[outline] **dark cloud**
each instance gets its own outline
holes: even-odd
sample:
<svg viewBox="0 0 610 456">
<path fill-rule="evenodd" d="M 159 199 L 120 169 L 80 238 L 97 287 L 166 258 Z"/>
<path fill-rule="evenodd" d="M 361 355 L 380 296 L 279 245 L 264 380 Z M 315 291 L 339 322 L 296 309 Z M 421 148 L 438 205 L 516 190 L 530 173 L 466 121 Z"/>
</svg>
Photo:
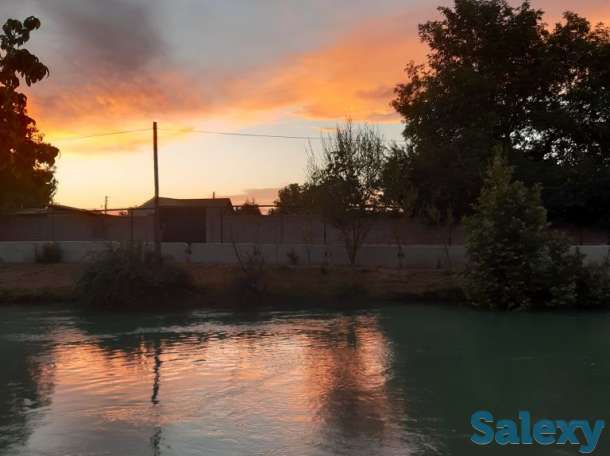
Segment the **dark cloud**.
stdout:
<svg viewBox="0 0 610 456">
<path fill-rule="evenodd" d="M 123 73 L 138 70 L 164 54 L 165 47 L 159 27 L 155 25 L 152 4 L 123 0 L 107 0 L 91 2 L 84 2 L 69 0 L 38 0 L 38 6 L 43 10 L 43 15 L 53 21 L 64 36 L 63 40 L 77 65 L 94 65 L 97 72 L 102 68 Z"/>
</svg>

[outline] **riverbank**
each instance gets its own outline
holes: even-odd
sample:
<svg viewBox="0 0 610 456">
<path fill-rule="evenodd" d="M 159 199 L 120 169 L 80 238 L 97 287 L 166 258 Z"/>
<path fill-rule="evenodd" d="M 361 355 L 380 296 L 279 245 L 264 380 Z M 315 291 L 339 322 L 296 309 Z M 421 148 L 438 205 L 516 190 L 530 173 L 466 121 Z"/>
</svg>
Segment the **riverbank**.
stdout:
<svg viewBox="0 0 610 456">
<path fill-rule="evenodd" d="M 325 269 L 318 267 L 268 267 L 263 273 L 264 289 L 263 298 L 279 302 L 283 299 L 327 301 L 342 301 L 353 302 L 366 299 L 399 301 L 428 300 L 459 301 L 463 298 L 454 274 L 438 269 L 403 269 L 334 267 Z M 0 269 L 0 304 L 38 304 L 56 302 L 71 302 L 76 300 L 75 284 L 83 270 L 84 264 L 1 264 Z M 192 264 L 183 266 L 193 278 L 196 293 L 194 300 L 209 305 L 222 305 L 240 298 L 239 283 L 244 280 L 242 271 L 236 266 L 214 266 Z"/>
</svg>

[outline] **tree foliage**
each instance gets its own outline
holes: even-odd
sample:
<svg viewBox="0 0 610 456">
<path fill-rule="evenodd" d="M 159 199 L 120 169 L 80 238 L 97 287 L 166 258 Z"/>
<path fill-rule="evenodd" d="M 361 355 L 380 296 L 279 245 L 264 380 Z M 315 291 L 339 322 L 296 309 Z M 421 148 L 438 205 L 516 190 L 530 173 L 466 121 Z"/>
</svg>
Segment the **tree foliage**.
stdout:
<svg viewBox="0 0 610 456">
<path fill-rule="evenodd" d="M 539 186 L 529 188 L 521 182 L 512 180 L 513 169 L 498 155 L 492 162 L 476 205 L 474 214 L 466 218 L 466 244 L 469 258 L 465 276 L 465 291 L 470 300 L 476 305 L 494 309 L 507 310 L 540 306 L 553 307 L 574 307 L 607 306 L 610 302 L 610 270 L 607 264 L 598 266 L 584 266 L 584 256 L 579 252 L 572 252 L 568 241 L 549 231 L 545 209 L 542 204 Z"/>
<path fill-rule="evenodd" d="M 55 191 L 54 167 L 58 149 L 44 142 L 36 127 L 35 121 L 27 115 L 27 97 L 18 91 L 22 79 L 28 86 L 40 81 L 49 75 L 49 70 L 39 59 L 22 46 L 30 39 L 31 32 L 41 27 L 38 18 L 30 17 L 22 22 L 10 18 L 3 26 L 0 36 L 0 208 L 40 207 L 49 203 Z"/>
<path fill-rule="evenodd" d="M 328 222 L 340 231 L 343 238 L 350 263 L 355 265 L 358 252 L 370 229 L 370 218 L 378 209 L 381 201 L 380 186 L 386 148 L 383 139 L 376 130 L 368 126 L 354 127 L 350 120 L 343 126 L 337 127 L 335 134 L 327 138 L 323 144 L 323 155 L 320 163 L 312 163 L 309 186 L 314 189 L 314 198 L 317 209 Z"/>
<path fill-rule="evenodd" d="M 397 86 L 394 107 L 405 119 L 404 137 L 411 149 L 408 173 L 418 190 L 418 208 L 435 204 L 443 211 L 452 206 L 458 215 L 468 212 L 480 191 L 485 164 L 491 159 L 490 151 L 498 145 L 515 168 L 516 175 L 527 183 L 542 182 L 543 196 L 553 218 L 574 221 L 584 217 L 597 222 L 603 216 L 595 204 L 610 202 L 610 42 L 610 30 L 602 25 L 593 27 L 587 20 L 573 13 L 565 13 L 562 22 L 549 29 L 543 22 L 543 13 L 526 2 L 513 8 L 504 0 L 455 0 L 454 7 L 440 7 L 441 18 L 419 26 L 420 39 L 430 48 L 426 64 L 407 66 L 407 82 Z"/>
<path fill-rule="evenodd" d="M 412 180 L 411 170 L 413 157 L 409 147 L 401 147 L 394 144 L 389 150 L 383 165 L 381 176 L 382 199 L 385 205 L 396 208 L 403 214 L 408 216 L 412 214 L 416 208 L 418 191 Z"/>
<path fill-rule="evenodd" d="M 236 213 L 242 215 L 261 215 L 261 211 L 259 206 L 254 199 L 246 199 L 246 201 L 240 206 L 236 208 Z"/>
<path fill-rule="evenodd" d="M 315 189 L 311 184 L 307 183 L 301 185 L 297 183 L 293 183 L 281 188 L 278 192 L 278 197 L 273 203 L 277 206 L 269 214 L 291 215 L 302 214 L 309 214 L 315 211 Z"/>
</svg>

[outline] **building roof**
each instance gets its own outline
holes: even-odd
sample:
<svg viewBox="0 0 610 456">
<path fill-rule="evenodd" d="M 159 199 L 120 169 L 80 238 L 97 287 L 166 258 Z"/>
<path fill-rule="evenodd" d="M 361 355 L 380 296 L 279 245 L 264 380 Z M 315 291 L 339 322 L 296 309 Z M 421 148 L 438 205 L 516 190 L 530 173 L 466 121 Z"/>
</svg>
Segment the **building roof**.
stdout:
<svg viewBox="0 0 610 456">
<path fill-rule="evenodd" d="M 91 215 L 93 216 L 104 215 L 99 212 L 58 204 L 50 204 L 46 207 L 42 208 L 27 208 L 19 210 L 14 212 L 15 215 L 45 215 L 53 212 L 62 213 L 76 213 L 86 215 Z"/>
<path fill-rule="evenodd" d="M 159 197 L 159 207 L 186 207 L 209 208 L 223 208 L 232 209 L 232 203 L 230 198 L 210 198 L 188 199 L 182 199 L 163 197 Z M 153 209 L 154 207 L 154 197 L 153 197 L 141 205 L 140 208 Z"/>
</svg>

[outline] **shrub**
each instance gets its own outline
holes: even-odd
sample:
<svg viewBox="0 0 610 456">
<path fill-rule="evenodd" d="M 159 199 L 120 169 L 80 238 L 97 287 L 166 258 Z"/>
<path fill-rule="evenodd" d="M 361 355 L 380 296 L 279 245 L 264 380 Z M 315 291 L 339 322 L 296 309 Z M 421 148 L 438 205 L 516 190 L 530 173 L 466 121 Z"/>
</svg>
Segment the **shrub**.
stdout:
<svg viewBox="0 0 610 456">
<path fill-rule="evenodd" d="M 294 249 L 291 249 L 291 250 L 287 252 L 287 256 L 289 264 L 293 266 L 295 266 L 299 265 L 300 261 L 300 257 Z"/>
<path fill-rule="evenodd" d="M 136 309 L 158 304 L 166 303 L 171 299 L 179 297 L 192 288 L 192 278 L 185 270 L 163 258 L 158 258 L 154 253 L 147 251 L 140 246 L 110 248 L 95 256 L 92 262 L 88 264 L 84 272 L 77 282 L 77 288 L 80 298 L 87 304 L 95 307 L 104 308 Z"/>
<path fill-rule="evenodd" d="M 267 271 L 265 259 L 263 253 L 258 246 L 254 246 L 250 252 L 241 252 L 235 243 L 233 243 L 234 251 L 242 273 L 235 277 L 234 284 L 235 291 L 242 297 L 250 298 L 251 297 L 260 298 L 267 292 Z"/>
<path fill-rule="evenodd" d="M 580 307 L 599 308 L 607 306 L 610 302 L 610 264 L 607 260 L 600 265 L 590 265 L 584 269 L 581 274 L 581 278 L 579 282 L 579 290 L 581 298 Z"/>
<path fill-rule="evenodd" d="M 35 254 L 35 259 L 36 263 L 45 264 L 51 264 L 60 263 L 63 257 L 63 254 L 60 245 L 57 243 L 44 243 L 40 248 L 36 245 Z"/>
<path fill-rule="evenodd" d="M 465 274 L 465 294 L 473 304 L 493 309 L 509 310 L 519 308 L 546 307 L 597 307 L 607 304 L 610 298 L 608 264 L 585 266 L 583 255 L 578 251 L 573 252 L 567 240 L 551 233 L 548 228 L 545 209 L 542 205 L 539 186 L 529 189 L 522 182 L 512 181 L 512 170 L 501 157 L 496 157 L 489 169 L 473 215 L 465 219 L 466 243 L 469 259 Z"/>
</svg>

